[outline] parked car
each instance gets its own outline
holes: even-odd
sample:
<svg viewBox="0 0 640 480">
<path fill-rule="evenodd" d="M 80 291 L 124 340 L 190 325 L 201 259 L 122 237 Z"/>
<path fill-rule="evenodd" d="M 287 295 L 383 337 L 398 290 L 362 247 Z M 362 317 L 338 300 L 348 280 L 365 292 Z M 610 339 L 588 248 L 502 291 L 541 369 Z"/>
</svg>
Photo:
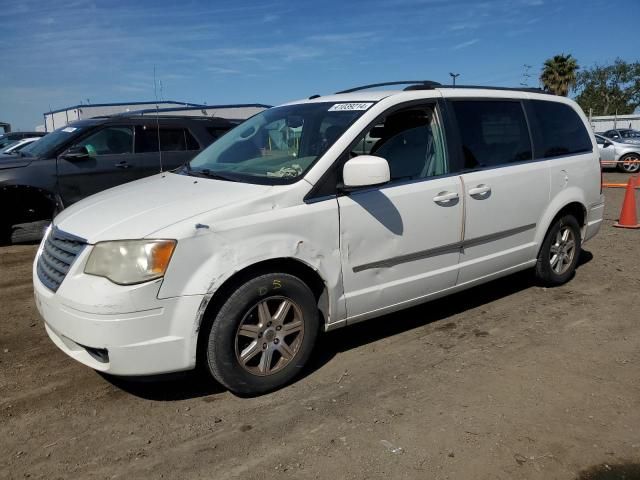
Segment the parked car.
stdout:
<svg viewBox="0 0 640 480">
<path fill-rule="evenodd" d="M 55 213 L 94 193 L 165 170 L 176 169 L 239 122 L 217 118 L 129 116 L 121 115 L 77 121 L 57 130 L 21 150 L 18 155 L 0 161 L 0 203 L 11 207 L 0 209 L 0 242 L 19 241 L 26 235 L 32 235 L 31 227 L 52 218 Z"/>
<path fill-rule="evenodd" d="M 290 103 L 261 112 L 222 137 L 179 170 L 146 178 L 87 198 L 58 214 L 41 245 L 33 266 L 36 304 L 51 340 L 69 356 L 97 370 L 116 375 L 147 375 L 202 367 L 227 388 L 240 394 L 257 394 L 283 386 L 298 374 L 309 358 L 319 330 L 332 330 L 431 300 L 522 270 L 532 269 L 542 285 L 553 286 L 567 282 L 574 273 L 582 245 L 597 233 L 603 220 L 604 198 L 601 192 L 599 154 L 587 119 L 576 103 L 564 97 L 511 89 L 449 88 L 424 81 L 405 91 L 372 91 L 365 88 Z"/>
<path fill-rule="evenodd" d="M 15 142 L 26 138 L 41 137 L 47 134 L 45 132 L 9 132 L 0 135 L 0 150 L 1 150 L 7 147 L 11 144 Z"/>
<path fill-rule="evenodd" d="M 635 130 L 631 129 L 613 129 L 600 134 L 609 139 L 614 140 L 620 142 L 636 144 L 640 144 L 640 131 Z"/>
<path fill-rule="evenodd" d="M 16 154 L 28 145 L 40 139 L 42 137 L 27 137 L 10 144 L 6 147 L 4 149 L 0 149 L 0 153 L 8 155 Z"/>
<path fill-rule="evenodd" d="M 635 173 L 640 171 L 640 145 L 620 142 L 595 134 L 600 154 L 602 168 L 616 168 L 621 171 L 627 173 Z"/>
</svg>

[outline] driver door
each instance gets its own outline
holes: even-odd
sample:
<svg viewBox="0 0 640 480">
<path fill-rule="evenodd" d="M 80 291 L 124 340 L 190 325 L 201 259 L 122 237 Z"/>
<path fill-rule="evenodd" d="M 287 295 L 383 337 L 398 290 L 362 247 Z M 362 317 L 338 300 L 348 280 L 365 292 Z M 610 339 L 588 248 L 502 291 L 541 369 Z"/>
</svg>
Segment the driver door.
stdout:
<svg viewBox="0 0 640 480">
<path fill-rule="evenodd" d="M 58 190 L 66 207 L 88 196 L 109 188 L 134 180 L 139 169 L 133 154 L 133 129 L 128 126 L 110 126 L 101 129 L 71 146 L 67 151 L 75 151 L 83 146 L 89 153 L 84 158 L 74 159 L 66 157 L 64 152 L 58 158 Z"/>
</svg>

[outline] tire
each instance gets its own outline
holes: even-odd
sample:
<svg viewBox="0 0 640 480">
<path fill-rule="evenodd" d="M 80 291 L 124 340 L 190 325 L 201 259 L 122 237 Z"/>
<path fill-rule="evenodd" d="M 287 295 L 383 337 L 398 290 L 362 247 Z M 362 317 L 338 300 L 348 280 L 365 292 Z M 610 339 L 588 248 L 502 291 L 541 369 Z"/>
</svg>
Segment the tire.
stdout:
<svg viewBox="0 0 640 480">
<path fill-rule="evenodd" d="M 621 163 L 616 164 L 618 170 L 624 173 L 630 173 L 628 174 L 636 173 L 640 171 L 640 154 L 633 153 L 629 153 L 620 158 L 620 161 L 624 162 L 625 161 L 630 161 L 639 162 L 639 163 L 631 163 L 627 164 Z"/>
<path fill-rule="evenodd" d="M 206 366 L 213 377 L 232 392 L 242 395 L 256 395 L 277 389 L 287 384 L 295 378 L 307 362 L 314 346 L 319 327 L 319 313 L 314 295 L 307 285 L 298 278 L 288 274 L 274 273 L 262 275 L 243 284 L 222 305 L 211 325 L 206 344 Z"/>
<path fill-rule="evenodd" d="M 581 236 L 580 227 L 574 215 L 567 214 L 557 218 L 548 230 L 538 255 L 537 263 L 535 269 L 535 276 L 542 285 L 550 287 L 561 285 L 570 280 L 574 274 L 581 250 Z"/>
</svg>

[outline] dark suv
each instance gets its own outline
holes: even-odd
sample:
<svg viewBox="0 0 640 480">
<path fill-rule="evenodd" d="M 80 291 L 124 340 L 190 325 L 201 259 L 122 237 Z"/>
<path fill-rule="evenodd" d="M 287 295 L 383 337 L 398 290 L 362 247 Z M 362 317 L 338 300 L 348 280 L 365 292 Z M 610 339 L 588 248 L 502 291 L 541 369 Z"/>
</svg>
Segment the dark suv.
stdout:
<svg viewBox="0 0 640 480">
<path fill-rule="evenodd" d="M 206 117 L 167 117 L 119 115 L 78 121 L 52 132 L 25 148 L 15 157 L 0 160 L 0 244 L 24 240 L 33 235 L 33 228 L 42 229 L 41 221 L 49 221 L 55 213 L 85 197 L 115 186 L 157 173 L 162 169 L 169 170 L 179 167 L 237 124 L 238 121 Z"/>
</svg>

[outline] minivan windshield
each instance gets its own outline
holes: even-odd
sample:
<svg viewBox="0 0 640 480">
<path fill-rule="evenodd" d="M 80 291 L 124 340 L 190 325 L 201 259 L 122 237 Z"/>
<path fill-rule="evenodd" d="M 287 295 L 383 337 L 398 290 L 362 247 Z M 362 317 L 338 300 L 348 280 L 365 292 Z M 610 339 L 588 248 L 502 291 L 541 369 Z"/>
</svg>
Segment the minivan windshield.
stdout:
<svg viewBox="0 0 640 480">
<path fill-rule="evenodd" d="M 67 126 L 56 130 L 42 137 L 37 141 L 23 148 L 20 153 L 23 155 L 37 157 L 41 157 L 46 155 L 53 150 L 55 150 L 64 143 L 76 136 L 83 127 Z"/>
<path fill-rule="evenodd" d="M 373 103 L 333 103 L 323 102 L 299 104 L 271 108 L 249 119 L 229 132 L 195 157 L 188 165 L 188 170 L 193 174 L 200 174 L 216 178 L 264 184 L 276 184 L 291 183 L 301 177 L 313 164 Z"/>
</svg>

